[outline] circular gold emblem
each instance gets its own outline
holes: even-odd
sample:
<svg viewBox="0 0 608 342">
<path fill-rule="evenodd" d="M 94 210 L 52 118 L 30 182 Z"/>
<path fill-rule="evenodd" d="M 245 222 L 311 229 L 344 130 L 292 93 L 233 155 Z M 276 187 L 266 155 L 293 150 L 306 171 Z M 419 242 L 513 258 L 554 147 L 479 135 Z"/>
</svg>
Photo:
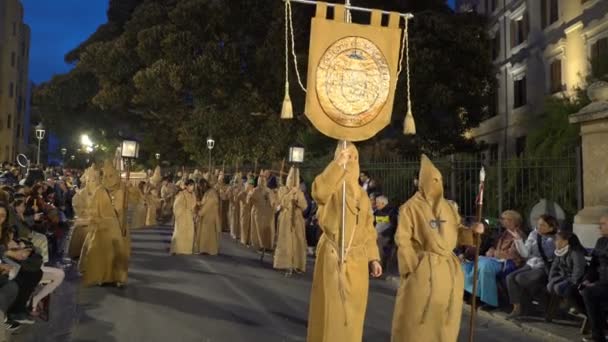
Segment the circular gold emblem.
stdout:
<svg viewBox="0 0 608 342">
<path fill-rule="evenodd" d="M 372 121 L 379 113 L 389 97 L 390 75 L 388 64 L 385 57 L 377 46 L 369 40 L 361 37 L 347 37 L 339 40 L 330 46 L 320 59 L 316 75 L 316 85 L 319 102 L 325 113 L 335 122 L 345 127 L 361 127 Z"/>
</svg>

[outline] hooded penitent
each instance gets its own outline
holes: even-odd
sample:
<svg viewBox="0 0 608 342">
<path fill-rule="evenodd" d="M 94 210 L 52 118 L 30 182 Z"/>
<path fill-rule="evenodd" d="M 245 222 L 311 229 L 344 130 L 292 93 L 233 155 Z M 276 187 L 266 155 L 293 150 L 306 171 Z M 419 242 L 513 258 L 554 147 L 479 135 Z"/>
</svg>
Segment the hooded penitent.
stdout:
<svg viewBox="0 0 608 342">
<path fill-rule="evenodd" d="M 422 155 L 419 179 L 419 191 L 400 208 L 397 230 L 395 240 L 398 248 L 399 270 L 402 280 L 398 291 L 393 319 L 392 342 L 426 341 L 449 342 L 457 340 L 460 326 L 464 280 L 459 260 L 452 252 L 458 242 L 460 223 L 460 218 L 454 206 L 444 199 L 441 173 L 427 157 Z"/>
<path fill-rule="evenodd" d="M 149 179 L 150 184 L 154 187 L 159 187 L 162 180 L 161 170 L 160 166 L 157 166 L 155 169 L 153 174 Z"/>
<path fill-rule="evenodd" d="M 364 190 L 358 185 L 359 167 L 357 150 L 353 144 L 340 142 L 336 148 L 335 158 L 313 182 L 312 193 L 313 198 L 318 205 L 318 217 L 319 225 L 323 233 L 318 243 L 308 320 L 308 341 L 362 341 L 363 325 L 367 303 L 369 283 L 369 262 L 380 259 L 377 243 L 377 235 L 374 227 L 370 201 Z M 345 251 L 345 261 L 341 267 L 339 262 L 343 205 L 342 188 L 343 180 L 346 180 L 346 201 L 344 231 Z M 347 149 L 351 157 L 345 168 L 337 163 L 338 159 L 343 149 Z"/>
<path fill-rule="evenodd" d="M 246 183 L 245 187 L 238 191 L 237 195 L 237 199 L 239 203 L 240 215 L 239 214 L 240 232 L 240 240 L 242 244 L 251 244 L 251 204 L 249 200 L 250 195 L 253 190 L 255 183 L 255 179 L 253 175 L 249 175 Z"/>
<path fill-rule="evenodd" d="M 238 198 L 239 193 L 242 191 L 242 183 L 241 178 L 242 176 L 240 172 L 237 172 L 231 180 L 230 184 L 228 188 L 228 199 L 229 203 L 228 212 L 228 223 L 231 236 L 235 239 L 240 239 L 240 204 Z"/>
<path fill-rule="evenodd" d="M 83 245 L 79 264 L 79 268 L 83 276 L 83 284 L 90 285 L 104 283 L 126 283 L 127 277 L 130 249 L 128 238 L 129 234 L 121 228 L 120 213 L 115 209 L 118 205 L 122 210 L 122 196 L 120 184 L 120 177 L 110 161 L 104 165 L 102 182 L 104 187 L 98 186 L 89 202 L 90 230 Z M 119 203 L 116 199 L 120 199 Z"/>
<path fill-rule="evenodd" d="M 258 181 L 257 187 L 254 189 L 249 198 L 249 202 L 252 206 L 251 213 L 251 235 L 252 245 L 256 248 L 271 250 L 274 246 L 274 237 L 275 233 L 274 226 L 275 219 L 273 207 L 275 207 L 276 199 L 274 192 L 267 188 L 267 182 L 268 172 L 261 171 Z"/>
<path fill-rule="evenodd" d="M 303 193 L 299 187 L 299 170 L 292 166 L 287 177 L 286 185 L 279 193 L 279 201 L 280 211 L 278 219 L 277 232 L 278 237 L 277 244 L 274 255 L 274 269 L 295 270 L 305 272 L 306 262 L 306 251 L 305 224 L 303 213 L 307 207 L 307 203 Z"/>
<path fill-rule="evenodd" d="M 197 223 L 194 246 L 194 251 L 197 253 L 205 253 L 210 255 L 214 255 L 218 254 L 221 229 L 219 211 L 219 195 L 215 188 L 209 185 L 207 181 L 201 180 L 199 184 L 199 190 L 202 192 L 201 205 L 197 213 L 200 218 Z"/>
</svg>

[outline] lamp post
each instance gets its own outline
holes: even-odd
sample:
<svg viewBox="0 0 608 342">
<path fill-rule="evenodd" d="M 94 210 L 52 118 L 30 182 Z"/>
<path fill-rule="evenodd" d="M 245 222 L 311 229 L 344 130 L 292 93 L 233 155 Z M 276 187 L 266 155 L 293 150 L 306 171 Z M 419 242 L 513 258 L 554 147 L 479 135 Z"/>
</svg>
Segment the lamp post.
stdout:
<svg viewBox="0 0 608 342">
<path fill-rule="evenodd" d="M 139 154 L 139 145 L 137 141 L 133 140 L 123 140 L 121 148 L 121 156 L 124 161 L 126 176 L 126 181 L 123 188 L 123 215 L 121 219 L 122 223 L 122 232 L 123 236 L 127 236 L 127 221 L 128 199 L 128 188 L 127 186 L 130 180 L 130 163 L 132 159 L 136 159 Z"/>
<path fill-rule="evenodd" d="M 304 154 L 305 150 L 304 147 L 294 146 L 289 148 L 289 162 L 292 163 L 303 163 L 304 159 Z"/>
<path fill-rule="evenodd" d="M 65 148 L 61 148 L 60 153 L 61 151 L 62 159 L 62 163 L 65 164 L 65 157 L 67 153 L 67 149 L 64 147 Z"/>
<path fill-rule="evenodd" d="M 157 161 L 157 166 L 160 162 L 160 157 L 161 157 L 160 153 L 155 153 L 155 157 Z"/>
<path fill-rule="evenodd" d="M 35 126 L 35 131 L 36 137 L 38 140 L 37 159 L 37 164 L 40 165 L 40 157 L 41 141 L 44 139 L 46 131 L 42 123 L 39 123 L 39 124 Z"/>
<path fill-rule="evenodd" d="M 209 171 L 210 175 L 212 171 L 211 168 L 211 156 L 212 150 L 214 147 L 215 143 L 214 139 L 210 136 L 209 136 L 206 141 L 208 150 L 209 152 L 208 162 L 209 164 Z"/>
</svg>

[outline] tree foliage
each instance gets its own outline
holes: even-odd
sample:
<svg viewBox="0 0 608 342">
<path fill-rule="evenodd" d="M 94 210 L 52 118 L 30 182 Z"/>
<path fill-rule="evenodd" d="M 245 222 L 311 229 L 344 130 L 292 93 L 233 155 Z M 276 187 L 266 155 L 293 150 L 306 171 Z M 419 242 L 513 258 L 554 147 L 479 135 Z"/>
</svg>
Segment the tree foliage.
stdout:
<svg viewBox="0 0 608 342">
<path fill-rule="evenodd" d="M 70 73 L 55 78 L 37 90 L 35 100 L 41 111 L 52 118 L 96 118 L 123 123 L 124 129 L 142 137 L 144 150 L 158 151 L 165 156 L 175 155 L 173 162 L 184 163 L 191 156 L 199 163 L 207 162 L 205 139 L 211 134 L 217 142 L 213 154 L 230 162 L 248 160 L 270 161 L 282 158 L 288 145 L 298 142 L 314 155 L 323 155 L 330 151 L 331 140 L 321 136 L 301 113 L 290 122 L 279 121 L 278 115 L 283 97 L 284 71 L 284 13 L 282 1 L 146 0 L 111 0 L 108 12 L 108 22 L 65 58 L 77 65 Z M 421 149 L 440 153 L 469 146 L 462 133 L 478 124 L 484 116 L 493 91 L 493 74 L 484 20 L 473 14 L 454 14 L 444 1 L 390 1 L 354 0 L 355 5 L 416 12 L 411 28 L 413 104 L 419 132 L 418 138 L 403 137 L 400 132 L 405 110 L 404 78 L 399 81 L 392 125 L 371 141 L 373 145 L 389 138 L 399 153 Z M 305 77 L 312 7 L 294 5 L 294 30 L 300 73 Z M 291 96 L 297 114 L 304 108 L 304 94 L 292 81 Z M 370 18 L 356 12 L 354 22 L 366 22 Z M 290 67 L 290 79 L 295 80 L 294 68 Z"/>
</svg>

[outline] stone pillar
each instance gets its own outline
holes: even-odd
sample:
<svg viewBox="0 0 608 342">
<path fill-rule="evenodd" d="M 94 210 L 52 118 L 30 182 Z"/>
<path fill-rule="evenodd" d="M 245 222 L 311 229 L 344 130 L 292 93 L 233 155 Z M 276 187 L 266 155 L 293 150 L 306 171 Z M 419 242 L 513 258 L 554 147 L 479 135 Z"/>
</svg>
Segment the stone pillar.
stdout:
<svg viewBox="0 0 608 342">
<path fill-rule="evenodd" d="M 598 227 L 600 217 L 608 213 L 608 83 L 600 82 L 591 85 L 588 90 L 588 95 L 593 102 L 577 113 L 570 116 L 569 121 L 573 124 L 580 124 L 582 143 L 582 162 L 584 207 L 574 218 L 574 231 L 578 236 L 585 247 L 592 248 L 600 235 Z"/>
</svg>

